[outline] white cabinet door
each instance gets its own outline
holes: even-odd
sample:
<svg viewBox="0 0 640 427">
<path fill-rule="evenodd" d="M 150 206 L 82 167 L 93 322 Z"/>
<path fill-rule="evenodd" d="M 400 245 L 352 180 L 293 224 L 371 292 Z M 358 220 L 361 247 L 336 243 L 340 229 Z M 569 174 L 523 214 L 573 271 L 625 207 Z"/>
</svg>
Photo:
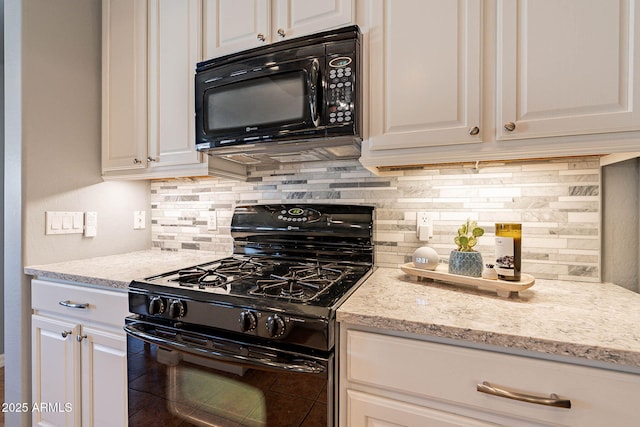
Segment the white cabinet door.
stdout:
<svg viewBox="0 0 640 427">
<path fill-rule="evenodd" d="M 147 145 L 147 0 L 103 0 L 102 7 L 102 171 L 130 170 L 138 168 L 142 169 L 146 168 Z"/>
<path fill-rule="evenodd" d="M 272 36 L 274 41 L 297 37 L 351 24 L 354 19 L 354 0 L 273 0 L 274 11 L 273 15 Z"/>
<path fill-rule="evenodd" d="M 200 163 L 200 156 L 195 147 L 195 124 L 194 79 L 196 63 L 201 59 L 201 0 L 149 0 L 149 158 L 149 167 L 194 164 Z"/>
<path fill-rule="evenodd" d="M 204 21 L 203 36 L 204 60 L 264 45 L 271 41 L 271 13 L 270 0 L 204 0 L 203 23 Z"/>
<path fill-rule="evenodd" d="M 283 40 L 323 31 L 329 29 L 349 25 L 354 22 L 355 12 L 355 0 L 204 0 L 204 58 L 209 59 Z"/>
<path fill-rule="evenodd" d="M 486 427 L 499 425 L 478 420 L 435 409 L 415 405 L 352 390 L 347 390 L 347 403 L 348 423 L 349 427 L 367 427 L 371 426 L 398 427 Z"/>
<path fill-rule="evenodd" d="M 28 408 L 32 414 L 33 426 L 81 426 L 80 362 L 80 357 L 77 339 L 81 329 L 80 324 L 33 315 L 32 320 L 32 407 Z M 57 405 L 51 408 L 47 405 Z"/>
<path fill-rule="evenodd" d="M 126 426 L 128 422 L 128 415 L 127 394 L 128 390 L 127 377 L 127 357 L 126 336 L 91 327 L 82 327 L 81 351 L 82 359 L 82 393 L 83 397 L 82 408 L 82 425 L 95 427 L 104 426 Z"/>
<path fill-rule="evenodd" d="M 480 142 L 482 137 L 480 122 L 481 9 L 479 0 L 414 0 L 410 1 L 372 0 L 370 13 L 371 23 L 369 32 L 370 54 L 370 132 L 369 149 L 374 150 L 383 150 Z"/>
<path fill-rule="evenodd" d="M 521 1 L 499 0 L 498 4 L 497 127 L 498 139 L 510 139 L 598 133 L 640 129 L 640 64 L 638 52 L 640 4 L 634 0 L 595 0 L 586 2 L 579 0 L 556 1 L 551 0 Z"/>
</svg>

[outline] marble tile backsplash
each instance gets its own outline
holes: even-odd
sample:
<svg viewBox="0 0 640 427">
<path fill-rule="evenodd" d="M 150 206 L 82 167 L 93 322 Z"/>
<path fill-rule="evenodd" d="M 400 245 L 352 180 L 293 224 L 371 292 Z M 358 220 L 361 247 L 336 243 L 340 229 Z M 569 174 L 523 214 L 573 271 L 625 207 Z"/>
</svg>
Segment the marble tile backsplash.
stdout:
<svg viewBox="0 0 640 427">
<path fill-rule="evenodd" d="M 493 260 L 494 222 L 522 222 L 523 236 L 522 241 L 523 271 L 539 278 L 598 281 L 600 276 L 600 171 L 598 157 L 584 157 L 531 162 L 488 163 L 419 168 L 390 172 L 378 177 L 361 166 L 358 161 L 314 162 L 282 165 L 278 167 L 251 167 L 248 182 L 229 181 L 209 177 L 153 181 L 151 185 L 152 219 L 152 245 L 166 251 L 210 251 L 225 257 L 232 252 L 230 222 L 234 206 L 241 204 L 306 202 L 315 203 L 369 204 L 376 207 L 374 234 L 376 265 L 394 267 L 410 261 L 414 250 L 426 244 L 436 249 L 443 263 L 447 261 L 457 229 L 468 218 L 475 219 L 485 230 L 478 247 L 486 263 Z M 433 219 L 433 238 L 428 243 L 419 241 L 416 235 L 416 214 L 419 210 L 429 212 Z M 215 211 L 216 230 L 208 230 L 208 216 Z"/>
</svg>

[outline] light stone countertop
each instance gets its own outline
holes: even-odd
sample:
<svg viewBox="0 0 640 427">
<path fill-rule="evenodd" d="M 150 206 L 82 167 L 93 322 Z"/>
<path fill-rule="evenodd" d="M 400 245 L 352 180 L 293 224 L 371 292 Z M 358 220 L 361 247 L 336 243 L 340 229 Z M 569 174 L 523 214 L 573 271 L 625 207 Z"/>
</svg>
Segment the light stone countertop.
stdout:
<svg viewBox="0 0 640 427">
<path fill-rule="evenodd" d="M 526 350 L 561 356 L 567 356 L 631 367 L 635 370 L 640 369 L 640 295 L 612 284 L 545 280 L 537 280 L 534 286 L 511 298 L 498 297 L 495 293 L 428 281 L 420 281 L 395 268 L 378 268 L 372 275 L 338 310 L 337 321 L 378 329 L 460 341 L 501 347 L 507 349 Z M 122 254 L 25 267 L 24 273 L 35 277 L 110 288 L 125 292 L 131 280 L 211 261 L 222 257 L 206 252 L 170 252 L 151 249 Z"/>
<path fill-rule="evenodd" d="M 94 286 L 100 286 L 125 291 L 132 280 L 144 278 L 178 269 L 216 260 L 223 257 L 211 253 L 202 251 L 186 252 L 173 252 L 151 249 L 122 254 L 41 265 L 28 266 L 24 268 L 24 273 L 38 278 L 59 280 Z"/>
<path fill-rule="evenodd" d="M 585 359 L 586 364 L 614 363 L 617 368 L 637 373 L 640 366 L 640 295 L 613 284 L 546 280 L 537 280 L 534 286 L 514 297 L 502 298 L 491 292 L 419 279 L 394 268 L 378 268 L 366 282 L 337 310 L 337 321 L 345 323 L 390 331 L 456 340 L 462 345 L 476 344 L 502 347 L 506 350 L 526 350 L 551 355 Z"/>
</svg>

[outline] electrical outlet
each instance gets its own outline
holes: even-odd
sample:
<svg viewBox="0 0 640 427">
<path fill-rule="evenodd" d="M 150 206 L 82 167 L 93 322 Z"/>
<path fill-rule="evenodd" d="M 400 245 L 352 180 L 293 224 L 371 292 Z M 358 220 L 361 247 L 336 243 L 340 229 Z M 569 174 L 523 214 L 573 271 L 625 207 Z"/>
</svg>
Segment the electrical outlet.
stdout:
<svg viewBox="0 0 640 427">
<path fill-rule="evenodd" d="M 146 225 L 145 216 L 146 218 L 145 211 L 134 211 L 133 216 L 133 228 L 137 230 L 140 229 L 145 229 Z"/>
<path fill-rule="evenodd" d="M 207 220 L 207 229 L 212 231 L 213 230 L 217 230 L 217 215 L 216 211 L 209 211 L 205 213 Z"/>
<path fill-rule="evenodd" d="M 429 241 L 433 236 L 433 221 L 431 215 L 427 212 L 417 212 L 416 225 L 416 234 L 419 240 L 424 241 Z"/>
</svg>

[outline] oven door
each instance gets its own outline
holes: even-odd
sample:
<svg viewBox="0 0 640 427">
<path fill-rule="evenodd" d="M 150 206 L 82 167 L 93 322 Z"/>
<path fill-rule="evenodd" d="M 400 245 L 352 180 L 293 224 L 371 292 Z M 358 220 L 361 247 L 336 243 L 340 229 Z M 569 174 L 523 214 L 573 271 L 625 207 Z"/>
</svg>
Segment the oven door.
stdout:
<svg viewBox="0 0 640 427">
<path fill-rule="evenodd" d="M 128 335 L 129 425 L 148 425 L 243 426 L 332 426 L 334 414 L 333 355 L 319 357 L 268 348 L 157 325 L 133 317 L 126 319 L 125 329 Z"/>
</svg>

